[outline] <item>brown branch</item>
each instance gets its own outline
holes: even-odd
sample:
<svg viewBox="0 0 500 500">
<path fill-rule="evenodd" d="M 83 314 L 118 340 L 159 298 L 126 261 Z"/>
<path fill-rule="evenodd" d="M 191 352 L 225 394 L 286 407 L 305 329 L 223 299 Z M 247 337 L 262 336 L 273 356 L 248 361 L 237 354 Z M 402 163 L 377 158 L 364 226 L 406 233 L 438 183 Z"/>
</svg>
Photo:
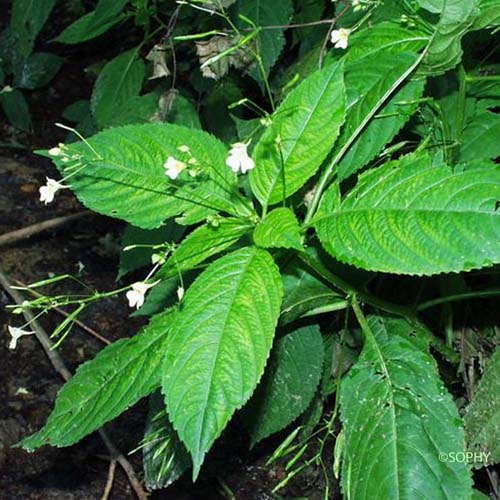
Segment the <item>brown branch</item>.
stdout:
<svg viewBox="0 0 500 500">
<path fill-rule="evenodd" d="M 57 351 L 52 349 L 53 345 L 48 335 L 29 309 L 23 309 L 23 315 L 33 329 L 36 337 L 40 343 L 51 364 L 64 381 L 68 381 L 71 377 L 71 373 Z M 109 452 L 112 460 L 116 460 L 120 465 L 124 471 L 139 500 L 147 500 L 148 497 L 141 484 L 132 466 L 118 448 L 114 444 L 102 427 L 98 432 L 101 438 Z M 0 284 L 18 305 L 22 305 L 24 299 L 18 290 L 13 289 L 4 273 L 0 270 Z"/>
<path fill-rule="evenodd" d="M 81 321 L 75 318 L 74 323 L 83 330 L 107 345 L 112 343 L 106 338 L 93 329 L 91 328 Z M 65 317 L 71 315 L 61 308 L 55 307 L 51 309 Z M 43 295 L 32 289 L 27 289 L 29 293 L 36 297 L 42 297 Z M 20 287 L 27 288 L 27 285 L 18 279 L 13 279 Z"/>
<path fill-rule="evenodd" d="M 348 3 L 337 16 L 330 20 L 330 26 L 324 40 L 320 52 L 319 61 L 319 65 L 320 69 L 323 65 L 323 62 L 326 52 L 329 39 L 330 39 L 331 33 L 337 22 L 340 18 L 344 16 L 346 12 L 350 9 L 351 5 L 352 4 Z"/>
<path fill-rule="evenodd" d="M 112 459 L 110 462 L 107 481 L 101 500 L 108 500 L 111 490 L 113 486 L 116 466 L 116 460 Z"/>
<path fill-rule="evenodd" d="M 63 216 L 44 221 L 16 230 L 0 235 L 0 247 L 3 246 L 18 242 L 18 241 L 29 238 L 35 235 L 48 230 L 53 230 L 83 217 L 91 214 L 90 210 L 64 216 Z"/>
</svg>

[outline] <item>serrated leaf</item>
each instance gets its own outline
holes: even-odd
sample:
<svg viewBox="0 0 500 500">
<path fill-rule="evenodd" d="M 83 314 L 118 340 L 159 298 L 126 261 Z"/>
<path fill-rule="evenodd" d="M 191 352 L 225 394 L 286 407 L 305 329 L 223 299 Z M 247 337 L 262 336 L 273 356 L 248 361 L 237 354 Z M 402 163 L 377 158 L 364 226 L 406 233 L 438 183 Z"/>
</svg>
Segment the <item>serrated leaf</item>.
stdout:
<svg viewBox="0 0 500 500">
<path fill-rule="evenodd" d="M 266 373 L 254 396 L 245 410 L 245 421 L 251 437 L 251 446 L 274 433 L 281 430 L 290 424 L 307 409 L 317 389 L 322 373 L 324 350 L 322 337 L 318 326 L 314 325 L 298 329 L 278 340 L 271 356 Z"/>
<path fill-rule="evenodd" d="M 500 197 L 500 168 L 486 162 L 470 165 L 466 168 L 458 168 L 454 171 L 444 164 L 433 164 L 427 155 L 410 155 L 398 161 L 387 163 L 360 176 L 357 185 L 346 197 L 337 209 L 321 211 L 315 225 L 318 234 L 326 250 L 339 260 L 368 270 L 402 274 L 430 275 L 440 273 L 465 271 L 492 265 L 500 261 L 500 215 L 495 206 Z"/>
<path fill-rule="evenodd" d="M 253 238 L 256 245 L 265 248 L 293 248 L 302 252 L 303 248 L 301 238 L 299 224 L 295 215 L 291 210 L 285 207 L 281 207 L 273 210 L 262 219 L 254 229 Z"/>
<path fill-rule="evenodd" d="M 479 467 L 496 464 L 500 462 L 500 400 L 498 396 L 500 388 L 500 349 L 497 349 L 489 360 L 483 375 L 475 389 L 474 399 L 468 407 L 464 419 L 469 450 L 475 453 L 483 453 L 485 460 L 475 463 Z"/>
<path fill-rule="evenodd" d="M 463 131 L 461 136 L 460 161 L 469 161 L 481 159 L 495 159 L 500 156 L 500 114 L 485 110 L 476 114 L 473 119 L 469 122 Z"/>
<path fill-rule="evenodd" d="M 143 454 L 144 480 L 146 487 L 151 490 L 166 488 L 176 480 L 190 467 L 191 463 L 188 453 L 169 421 L 162 395 L 158 390 L 149 397 L 149 410 L 145 428 Z"/>
<path fill-rule="evenodd" d="M 251 171 L 250 182 L 253 192 L 263 205 L 275 204 L 294 193 L 317 171 L 334 144 L 345 116 L 345 93 L 343 79 L 343 64 L 337 63 L 318 71 L 309 76 L 287 96 L 276 112 L 270 125 L 266 130 L 255 147 L 253 154 L 257 166 Z"/>
<path fill-rule="evenodd" d="M 422 96 L 424 81 L 412 81 L 407 83 L 398 91 L 398 81 L 416 61 L 416 54 L 405 52 L 395 52 L 391 49 L 386 53 L 382 51 L 372 54 L 368 59 L 364 57 L 346 65 L 345 77 L 347 93 L 347 103 L 346 120 L 338 141 L 332 153 L 333 161 L 337 166 L 339 179 L 345 179 L 367 164 L 396 134 L 416 109 L 416 104 L 401 104 L 405 101 L 409 101 Z"/>
<path fill-rule="evenodd" d="M 151 258 L 155 251 L 151 246 L 164 243 L 176 243 L 182 235 L 183 229 L 176 225 L 173 221 L 169 221 L 166 225 L 156 229 L 150 230 L 146 230 L 129 225 L 126 228 L 122 237 L 119 269 L 117 279 L 119 279 L 128 273 L 151 263 Z M 137 245 L 137 247 L 124 250 L 127 247 Z"/>
<path fill-rule="evenodd" d="M 285 268 L 282 274 L 284 290 L 284 298 L 282 304 L 280 319 L 280 324 L 285 325 L 303 316 L 313 309 L 337 303 L 340 309 L 347 307 L 345 298 L 338 294 L 318 277 L 311 273 L 310 269 L 297 258 L 294 258 Z"/>
<path fill-rule="evenodd" d="M 205 455 L 227 424 L 234 412 L 245 404 L 253 392 L 262 374 L 271 348 L 283 293 L 280 274 L 270 255 L 265 251 L 250 246 L 220 258 L 208 267 L 195 281 L 187 291 L 171 332 L 163 368 L 163 390 L 170 419 L 193 458 L 193 478 L 197 477 Z"/>
<path fill-rule="evenodd" d="M 457 408 L 439 378 L 435 361 L 429 354 L 427 345 L 413 336 L 414 328 L 403 320 L 370 317 L 368 323 L 371 335 L 365 331 L 366 343 L 359 360 L 342 380 L 340 400 L 341 417 L 345 441 L 342 483 L 344 495 L 353 500 L 385 500 L 391 498 L 409 498 L 463 500 L 469 499 L 472 493 L 472 484 L 469 466 L 465 462 L 440 460 L 440 454 L 464 451 L 464 436 Z"/>
<path fill-rule="evenodd" d="M 122 53 L 105 65 L 95 83 L 92 94 L 91 103 L 91 109 L 94 116 L 99 127 L 103 128 L 110 125 L 112 122 L 114 114 L 118 113 L 128 103 L 130 99 L 137 97 L 142 87 L 145 75 L 145 65 L 143 60 L 139 56 L 137 48 Z"/>
<path fill-rule="evenodd" d="M 158 272 L 157 277 L 163 279 L 176 276 L 194 268 L 211 257 L 227 249 L 237 242 L 244 234 L 248 232 L 251 226 L 238 219 L 227 218 L 219 221 L 217 226 L 209 224 L 198 227 L 185 237 L 166 262 Z"/>
<path fill-rule="evenodd" d="M 22 92 L 16 89 L 6 92 L 0 92 L 0 105 L 11 124 L 20 130 L 28 132 L 31 128 L 31 117 L 27 102 Z"/>
<path fill-rule="evenodd" d="M 289 23 L 293 12 L 293 4 L 291 0 L 275 0 L 272 4 L 266 0 L 253 0 L 250 2 L 240 2 L 238 13 L 243 15 L 253 21 L 256 26 L 285 25 Z M 285 44 L 284 29 L 262 30 L 258 37 L 258 50 L 261 56 L 264 69 L 267 76 L 277 60 L 281 53 Z M 257 66 L 250 70 L 249 74 L 259 82 L 263 82 L 263 76 Z M 248 28 L 249 24 L 239 19 L 240 28 Z"/>
<path fill-rule="evenodd" d="M 120 13 L 129 0 L 100 0 L 95 10 L 86 14 L 67 27 L 54 41 L 67 44 L 75 44 L 90 40 L 106 32 L 112 27 L 124 19 L 125 15 Z"/>
<path fill-rule="evenodd" d="M 93 360 L 86 362 L 79 367 L 74 376 L 63 387 L 58 394 L 54 408 L 43 428 L 35 434 L 23 440 L 20 444 L 24 449 L 33 450 L 47 444 L 60 447 L 71 445 L 97 429 L 120 414 L 143 397 L 151 393 L 160 383 L 160 366 L 173 315 L 169 311 L 153 318 L 148 326 L 142 332 L 131 338 L 120 340 L 104 348 Z"/>
<path fill-rule="evenodd" d="M 62 58 L 50 53 L 38 52 L 29 55 L 21 69 L 15 77 L 14 82 L 17 87 L 33 90 L 44 86 L 48 84 L 58 72 L 63 62 Z"/>
<path fill-rule="evenodd" d="M 164 220 L 183 213 L 193 207 L 202 206 L 202 218 L 217 211 L 233 212 L 237 206 L 236 177 L 225 164 L 226 150 L 222 143 L 205 132 L 175 125 L 157 124 L 132 125 L 108 129 L 86 140 L 90 146 L 82 142 L 66 145 L 66 151 L 69 156 L 77 155 L 77 159 L 64 163 L 61 157 L 51 157 L 63 174 L 72 174 L 70 183 L 79 200 L 94 211 L 122 219 L 144 229 L 159 227 Z M 186 144 L 199 163 L 202 173 L 193 181 L 187 173 L 186 181 L 171 181 L 165 174 L 164 164 L 169 155 L 186 162 L 190 159 L 187 153 L 181 153 L 177 148 Z"/>
</svg>

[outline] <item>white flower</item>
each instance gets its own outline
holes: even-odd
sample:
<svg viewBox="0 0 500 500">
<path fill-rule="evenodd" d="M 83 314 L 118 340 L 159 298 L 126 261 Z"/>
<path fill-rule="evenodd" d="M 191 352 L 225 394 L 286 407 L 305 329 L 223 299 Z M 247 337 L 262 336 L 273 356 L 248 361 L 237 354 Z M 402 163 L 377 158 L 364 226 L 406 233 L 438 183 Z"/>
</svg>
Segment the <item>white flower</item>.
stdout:
<svg viewBox="0 0 500 500">
<path fill-rule="evenodd" d="M 230 167 L 232 171 L 236 173 L 241 170 L 244 175 L 248 170 L 254 169 L 255 165 L 253 159 L 248 155 L 247 148 L 247 144 L 243 143 L 234 143 L 231 147 L 228 158 L 226 160 L 226 165 Z"/>
<path fill-rule="evenodd" d="M 8 330 L 12 338 L 11 339 L 9 343 L 9 349 L 13 350 L 16 349 L 19 338 L 26 335 L 31 335 L 35 333 L 36 332 L 30 331 L 26 331 L 22 329 L 21 328 L 8 326 Z"/>
<path fill-rule="evenodd" d="M 129 307 L 138 309 L 144 304 L 145 296 L 146 292 L 151 288 L 155 286 L 159 281 L 149 284 L 142 282 L 137 282 L 132 285 L 132 289 L 127 292 L 126 295 L 129 303 Z"/>
<path fill-rule="evenodd" d="M 173 157 L 169 156 L 166 162 L 165 161 L 164 167 L 166 170 L 166 174 L 170 179 L 175 180 L 182 171 L 186 168 L 186 164 L 184 162 L 177 160 Z"/>
<path fill-rule="evenodd" d="M 45 203 L 46 205 L 52 202 L 57 191 L 69 187 L 64 185 L 53 179 L 47 177 L 46 180 L 47 180 L 46 185 L 39 188 L 40 196 L 40 201 Z"/>
<path fill-rule="evenodd" d="M 180 285 L 177 289 L 177 295 L 179 302 L 181 301 L 184 296 L 185 291 L 183 287 L 181 286 Z"/>
<path fill-rule="evenodd" d="M 338 30 L 333 30 L 331 33 L 331 43 L 333 43 L 335 48 L 347 49 L 348 44 L 348 40 L 351 30 L 342 28 Z"/>
<path fill-rule="evenodd" d="M 48 150 L 48 154 L 52 156 L 56 156 L 56 157 L 61 155 L 61 148 L 57 147 L 54 147 Z"/>
</svg>

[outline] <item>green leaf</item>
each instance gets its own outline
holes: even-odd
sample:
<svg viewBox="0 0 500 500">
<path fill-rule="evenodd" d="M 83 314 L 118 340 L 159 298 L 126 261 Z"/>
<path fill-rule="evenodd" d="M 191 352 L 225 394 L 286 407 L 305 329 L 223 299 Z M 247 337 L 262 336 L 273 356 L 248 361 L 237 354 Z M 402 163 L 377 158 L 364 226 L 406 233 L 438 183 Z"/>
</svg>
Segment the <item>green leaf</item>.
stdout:
<svg viewBox="0 0 500 500">
<path fill-rule="evenodd" d="M 429 275 L 447 272 L 460 272 L 500 263 L 500 215 L 495 205 L 500 198 L 500 168 L 486 162 L 475 164 L 453 170 L 444 164 L 433 164 L 427 155 L 409 155 L 398 161 L 388 163 L 361 175 L 356 186 L 337 208 L 322 208 L 314 225 L 326 250 L 339 260 L 368 270 L 404 274 Z"/>
<path fill-rule="evenodd" d="M 279 272 L 271 256 L 265 251 L 250 246 L 223 257 L 211 264 L 197 279 L 187 291 L 169 337 L 169 341 L 163 369 L 163 390 L 170 418 L 181 439 L 189 450 L 193 460 L 193 479 L 197 477 L 206 453 L 227 424 L 234 412 L 245 404 L 253 392 L 263 372 L 272 344 L 283 292 Z"/>
<path fill-rule="evenodd" d="M 461 137 L 460 159 L 463 161 L 470 161 L 480 159 L 495 159 L 500 156 L 500 114 L 485 110 L 476 114 L 470 123 L 469 122 L 463 131 Z"/>
<path fill-rule="evenodd" d="M 91 103 L 91 108 L 97 123 L 100 128 L 112 125 L 114 115 L 122 111 L 123 107 L 127 105 L 131 99 L 137 97 L 142 87 L 145 75 L 145 65 L 142 59 L 140 59 L 137 48 L 122 53 L 105 65 L 95 83 L 92 94 Z"/>
<path fill-rule="evenodd" d="M 271 355 L 265 375 L 255 394 L 245 409 L 245 419 L 251 438 L 251 446 L 274 433 L 281 430 L 290 424 L 307 409 L 317 389 L 322 373 L 324 350 L 322 337 L 318 326 L 314 325 L 298 329 L 278 340 Z"/>
<path fill-rule="evenodd" d="M 280 324 L 285 325 L 305 315 L 311 310 L 336 303 L 337 303 L 340 309 L 344 309 L 347 304 L 345 298 L 337 293 L 317 276 L 311 273 L 310 269 L 297 258 L 294 258 L 286 267 L 283 271 L 283 275 L 284 297 L 282 305 L 280 320 Z"/>
<path fill-rule="evenodd" d="M 70 184 L 79 199 L 88 207 L 97 212 L 122 219 L 144 229 L 159 227 L 166 219 L 183 213 L 193 207 L 202 206 L 204 217 L 218 210 L 233 213 L 236 205 L 236 177 L 225 164 L 226 148 L 221 142 L 204 132 L 175 125 L 159 124 L 130 125 L 106 130 L 87 140 L 89 145 L 82 142 L 66 145 L 67 153 L 78 158 L 64 163 L 61 157 L 52 158 L 62 174 L 72 174 Z M 191 153 L 199 163 L 202 173 L 194 180 L 185 172 L 186 177 L 172 182 L 165 174 L 164 163 L 170 155 L 186 163 L 190 156 L 177 150 L 182 145 L 188 145 Z"/>
<path fill-rule="evenodd" d="M 253 154 L 257 167 L 251 171 L 250 180 L 252 191 L 263 205 L 274 204 L 296 192 L 319 168 L 334 144 L 345 116 L 345 93 L 343 79 L 343 67 L 341 63 L 329 66 L 312 74 L 290 93 L 279 107 L 270 124 L 255 147 Z"/>
<path fill-rule="evenodd" d="M 15 39 L 17 48 L 20 54 L 23 58 L 27 57 L 32 51 L 35 40 L 48 18 L 55 4 L 55 0 L 13 0 L 10 25 L 11 32 Z"/>
<path fill-rule="evenodd" d="M 107 121 L 106 127 L 113 127 L 131 124 L 147 123 L 153 121 L 158 109 L 158 104 L 160 97 L 155 91 L 144 95 L 131 97 L 112 114 L 109 117 Z"/>
<path fill-rule="evenodd" d="M 219 221 L 218 225 L 208 224 L 198 227 L 185 237 L 166 262 L 158 272 L 157 277 L 161 279 L 172 277 L 185 272 L 194 268 L 205 261 L 209 258 L 227 249 L 237 242 L 244 234 L 248 232 L 251 226 L 238 219 L 227 218 Z"/>
<path fill-rule="evenodd" d="M 27 102 L 22 92 L 16 89 L 6 92 L 0 92 L 0 105 L 2 108 L 9 121 L 14 127 L 27 132 L 31 129 L 31 117 Z"/>
<path fill-rule="evenodd" d="M 238 13 L 243 15 L 250 19 L 256 26 L 285 25 L 289 23 L 293 12 L 293 5 L 291 0 L 276 0 L 272 3 L 265 0 L 253 0 L 249 2 L 240 2 L 238 5 Z M 271 68 L 272 68 L 279 57 L 285 45 L 284 29 L 274 29 L 270 30 L 262 30 L 257 39 L 258 51 L 262 59 L 262 63 L 267 77 Z M 258 67 L 254 66 L 249 73 L 253 78 L 262 83 L 264 82 L 263 76 Z M 241 28 L 249 28 L 248 23 L 240 19 L 239 24 Z"/>
<path fill-rule="evenodd" d="M 41 52 L 30 54 L 26 60 L 20 72 L 15 77 L 14 82 L 17 87 L 33 90 L 44 86 L 48 84 L 58 72 L 63 62 L 62 58 L 50 53 Z"/>
<path fill-rule="evenodd" d="M 405 101 L 411 101 L 422 96 L 424 81 L 410 81 L 398 90 L 398 83 L 403 75 L 416 61 L 417 55 L 405 52 L 397 53 L 392 49 L 387 52 L 381 51 L 346 65 L 345 77 L 347 93 L 347 102 L 346 121 L 336 146 L 333 151 L 333 160 L 337 167 L 339 179 L 345 179 L 368 163 L 397 133 L 417 107 L 415 103 L 401 104 Z"/>
<path fill-rule="evenodd" d="M 483 453 L 485 457 L 484 461 L 475 463 L 479 467 L 496 464 L 500 462 L 500 400 L 498 396 L 500 388 L 500 349 L 497 349 L 489 360 L 483 375 L 479 383 L 475 389 L 474 399 L 467 409 L 464 419 L 469 450 L 475 453 Z"/>
<path fill-rule="evenodd" d="M 151 230 L 147 230 L 128 225 L 125 230 L 122 238 L 119 269 L 117 279 L 118 279 L 130 272 L 150 264 L 152 255 L 157 252 L 151 246 L 166 243 L 176 243 L 182 235 L 183 229 L 175 224 L 173 221 L 169 221 L 166 225 L 156 229 Z M 138 245 L 138 247 L 125 250 L 125 248 L 134 245 Z"/>
<path fill-rule="evenodd" d="M 464 451 L 464 436 L 457 408 L 439 378 L 435 361 L 428 353 L 428 346 L 415 336 L 415 329 L 403 320 L 372 317 L 368 319 L 369 333 L 365 330 L 366 344 L 358 361 L 342 380 L 340 400 L 341 417 L 345 442 L 342 475 L 343 495 L 353 500 L 383 500 L 397 498 L 413 498 L 461 500 L 469 499 L 472 493 L 472 482 L 468 465 L 464 462 L 439 460 L 441 455 Z"/>
<path fill-rule="evenodd" d="M 102 426 L 119 415 L 143 397 L 151 393 L 160 383 L 160 366 L 173 316 L 169 311 L 153 318 L 148 326 L 142 332 L 131 338 L 119 340 L 100 351 L 94 359 L 81 365 L 73 376 L 63 387 L 58 394 L 54 408 L 45 425 L 41 430 L 21 442 L 22 447 L 30 451 L 47 444 L 60 447 L 71 445 Z"/>
<path fill-rule="evenodd" d="M 123 20 L 126 16 L 121 12 L 129 0 L 100 0 L 95 10 L 86 14 L 67 27 L 54 41 L 67 44 L 75 44 L 90 40 L 106 32 L 112 27 Z"/>
<path fill-rule="evenodd" d="M 166 121 L 191 128 L 200 129 L 202 128 L 198 112 L 193 103 L 187 98 L 180 94 L 177 94 L 166 117 Z"/>
<path fill-rule="evenodd" d="M 255 244 L 264 248 L 293 248 L 302 251 L 303 247 L 301 240 L 300 229 L 296 216 L 291 210 L 285 207 L 275 209 L 265 216 L 255 228 L 253 236 Z"/>
<path fill-rule="evenodd" d="M 479 0 L 479 16 L 475 19 L 473 28 L 477 30 L 486 28 L 493 27 L 500 25 L 500 0 Z"/>
<path fill-rule="evenodd" d="M 143 454 L 144 480 L 146 487 L 150 490 L 165 488 L 179 478 L 191 465 L 189 455 L 169 421 L 162 395 L 158 390 L 149 397 L 149 410 L 145 428 Z"/>
</svg>

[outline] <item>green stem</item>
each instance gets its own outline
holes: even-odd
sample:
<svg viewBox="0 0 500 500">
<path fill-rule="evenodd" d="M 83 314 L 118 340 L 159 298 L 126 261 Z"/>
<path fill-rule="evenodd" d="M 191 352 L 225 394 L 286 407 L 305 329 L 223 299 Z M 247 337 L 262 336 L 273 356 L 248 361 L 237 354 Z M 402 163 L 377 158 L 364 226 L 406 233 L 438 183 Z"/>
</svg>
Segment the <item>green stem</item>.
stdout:
<svg viewBox="0 0 500 500">
<path fill-rule="evenodd" d="M 492 297 L 500 295 L 500 289 L 491 289 L 493 290 L 488 290 L 469 292 L 442 297 L 441 297 L 421 303 L 416 308 L 417 312 L 420 312 L 430 308 L 436 306 L 449 303 L 473 298 L 477 298 Z"/>
</svg>

